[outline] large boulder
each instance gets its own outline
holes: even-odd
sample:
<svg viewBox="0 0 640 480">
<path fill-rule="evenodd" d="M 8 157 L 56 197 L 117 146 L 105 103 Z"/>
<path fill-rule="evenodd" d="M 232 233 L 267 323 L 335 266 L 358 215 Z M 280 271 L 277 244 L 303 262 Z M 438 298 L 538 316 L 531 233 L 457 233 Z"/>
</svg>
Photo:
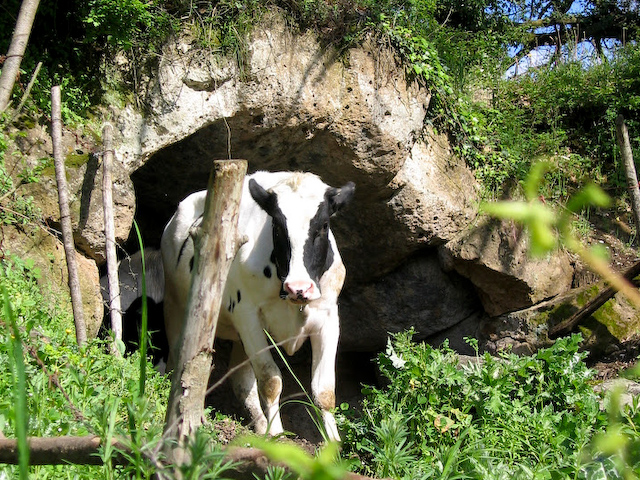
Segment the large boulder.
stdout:
<svg viewBox="0 0 640 480">
<path fill-rule="evenodd" d="M 470 319 L 479 320 L 480 305 L 470 282 L 456 274 L 443 274 L 436 253 L 432 252 L 412 257 L 405 263 L 379 280 L 347 289 L 342 296 L 340 302 L 340 312 L 343 320 L 341 326 L 341 346 L 345 349 L 353 351 L 373 351 L 382 349 L 386 344 L 389 333 L 396 333 L 413 327 L 416 332 L 414 339 L 424 340 Z M 472 336 L 475 332 L 473 328 L 465 334 Z"/>
<path fill-rule="evenodd" d="M 248 55 L 241 72 L 236 64 L 220 60 L 184 39 L 168 47 L 155 75 L 149 80 L 147 102 L 152 113 L 144 115 L 129 107 L 121 112 L 118 123 L 122 135 L 117 155 L 131 171 L 137 194 L 139 215 L 166 220 L 179 201 L 191 191 L 205 188 L 213 159 L 233 157 L 249 160 L 249 170 L 307 170 L 318 174 L 328 183 L 338 185 L 350 180 L 357 184 L 357 201 L 334 226 L 346 257 L 350 280 L 363 281 L 393 270 L 417 249 L 446 241 L 475 216 L 476 181 L 461 161 L 452 155 L 445 136 L 435 134 L 424 126 L 430 98 L 429 91 L 408 80 L 393 53 L 372 41 L 339 57 L 336 50 L 321 45 L 313 34 L 294 34 L 281 18 L 275 15 L 266 26 L 258 27 L 248 43 Z M 162 229 L 151 225 L 145 230 L 157 240 Z"/>
<path fill-rule="evenodd" d="M 528 236 L 521 228 L 512 222 L 493 220 L 484 217 L 475 226 L 464 231 L 441 248 L 441 258 L 447 270 L 453 270 L 471 280 L 477 291 L 486 312 L 491 316 L 496 316 L 506 313 L 524 309 L 565 292 L 571 288 L 574 272 L 570 257 L 562 250 L 537 259 L 529 257 Z"/>
</svg>

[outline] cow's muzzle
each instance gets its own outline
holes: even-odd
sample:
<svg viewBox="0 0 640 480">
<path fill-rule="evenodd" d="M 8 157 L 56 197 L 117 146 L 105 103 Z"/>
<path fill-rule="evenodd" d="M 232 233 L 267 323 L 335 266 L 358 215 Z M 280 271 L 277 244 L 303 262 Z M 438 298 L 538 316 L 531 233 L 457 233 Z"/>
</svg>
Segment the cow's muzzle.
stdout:
<svg viewBox="0 0 640 480">
<path fill-rule="evenodd" d="M 315 284 L 310 281 L 285 281 L 283 284 L 283 288 L 285 297 L 288 301 L 297 305 L 302 305 L 306 304 L 312 300 L 319 298 L 319 292 Z"/>
</svg>

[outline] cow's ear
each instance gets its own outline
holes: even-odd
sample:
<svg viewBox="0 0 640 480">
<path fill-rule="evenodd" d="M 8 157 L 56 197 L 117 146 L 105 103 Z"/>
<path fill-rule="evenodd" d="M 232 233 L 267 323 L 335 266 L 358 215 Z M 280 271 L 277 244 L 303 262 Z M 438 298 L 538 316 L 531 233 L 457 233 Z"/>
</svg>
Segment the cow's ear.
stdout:
<svg viewBox="0 0 640 480">
<path fill-rule="evenodd" d="M 326 198 L 329 203 L 330 215 L 334 214 L 351 201 L 355 193 L 355 185 L 353 182 L 349 182 L 341 188 L 329 188 L 326 193 Z"/>
<path fill-rule="evenodd" d="M 250 179 L 248 184 L 250 193 L 252 197 L 261 208 L 268 214 L 272 216 L 273 212 L 277 207 L 277 196 L 273 192 L 269 192 L 266 190 L 255 181 L 255 179 Z"/>
</svg>

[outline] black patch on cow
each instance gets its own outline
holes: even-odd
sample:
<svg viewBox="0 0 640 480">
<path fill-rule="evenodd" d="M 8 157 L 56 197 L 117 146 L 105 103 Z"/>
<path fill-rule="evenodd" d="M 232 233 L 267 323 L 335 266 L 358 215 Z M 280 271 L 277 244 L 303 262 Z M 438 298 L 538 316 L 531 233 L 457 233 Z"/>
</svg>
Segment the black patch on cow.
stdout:
<svg viewBox="0 0 640 480">
<path fill-rule="evenodd" d="M 241 300 L 241 292 L 239 289 L 237 292 L 237 303 L 239 304 Z"/>
<path fill-rule="evenodd" d="M 249 182 L 249 190 L 252 197 L 261 208 L 271 217 L 272 229 L 272 236 L 274 248 L 271 256 L 271 260 L 275 265 L 278 278 L 282 281 L 288 276 L 291 256 L 291 246 L 285 217 L 278 205 L 277 195 L 273 192 L 269 192 L 262 187 L 252 178 Z"/>
<path fill-rule="evenodd" d="M 328 261 L 330 249 L 328 233 L 329 231 L 329 206 L 327 202 L 323 202 L 309 224 L 309 228 L 303 251 L 303 261 L 306 269 L 312 279 L 318 284 L 321 277 L 333 261 L 333 255 L 331 251 L 331 262 Z"/>
<path fill-rule="evenodd" d="M 189 268 L 190 272 L 192 272 L 194 267 L 194 256 L 192 256 L 189 262 Z"/>
<path fill-rule="evenodd" d="M 317 283 L 322 276 L 333 263 L 333 252 L 330 246 L 329 239 L 329 221 L 330 217 L 350 201 L 354 193 L 355 186 L 351 181 L 342 188 L 328 188 L 325 194 L 325 200 L 319 207 L 316 213 L 309 223 L 309 229 L 303 252 L 303 259 L 305 267 L 313 280 Z"/>
<path fill-rule="evenodd" d="M 192 236 L 192 231 L 199 226 L 203 219 L 203 214 L 202 216 L 197 217 L 194 221 L 189 228 L 187 232 L 187 236 L 183 242 L 180 249 L 177 260 L 176 265 L 177 266 L 179 265 L 183 254 L 189 241 L 193 241 Z M 190 270 L 193 270 L 193 256 L 190 261 Z"/>
<path fill-rule="evenodd" d="M 235 309 L 236 303 L 233 299 L 234 298 L 230 298 L 229 300 L 229 304 L 227 308 L 227 310 L 231 313 L 233 313 Z"/>
<path fill-rule="evenodd" d="M 269 266 L 265 266 L 263 273 L 266 278 L 271 278 L 272 274 L 271 269 Z"/>
<path fill-rule="evenodd" d="M 188 236 L 187 237 L 182 244 L 180 249 L 179 252 L 176 264 L 177 267 L 179 265 L 183 254 L 188 243 L 191 239 L 191 238 L 192 237 Z"/>
</svg>

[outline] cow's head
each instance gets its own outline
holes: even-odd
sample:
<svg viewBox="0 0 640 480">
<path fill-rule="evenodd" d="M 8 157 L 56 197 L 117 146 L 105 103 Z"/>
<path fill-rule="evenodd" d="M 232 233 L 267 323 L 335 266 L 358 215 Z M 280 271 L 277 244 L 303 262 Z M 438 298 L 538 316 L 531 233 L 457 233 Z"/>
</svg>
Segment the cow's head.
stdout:
<svg viewBox="0 0 640 480">
<path fill-rule="evenodd" d="M 297 304 L 303 304 L 321 297 L 319 280 L 333 262 L 333 254 L 329 240 L 329 218 L 350 201 L 354 194 L 355 186 L 351 181 L 341 188 L 329 187 L 313 174 L 292 173 L 290 177 L 271 188 L 267 191 L 252 178 L 249 182 L 249 191 L 256 203 L 271 217 L 272 225 L 273 251 L 271 261 L 275 264 L 278 277 L 282 281 L 281 297 Z"/>
</svg>

